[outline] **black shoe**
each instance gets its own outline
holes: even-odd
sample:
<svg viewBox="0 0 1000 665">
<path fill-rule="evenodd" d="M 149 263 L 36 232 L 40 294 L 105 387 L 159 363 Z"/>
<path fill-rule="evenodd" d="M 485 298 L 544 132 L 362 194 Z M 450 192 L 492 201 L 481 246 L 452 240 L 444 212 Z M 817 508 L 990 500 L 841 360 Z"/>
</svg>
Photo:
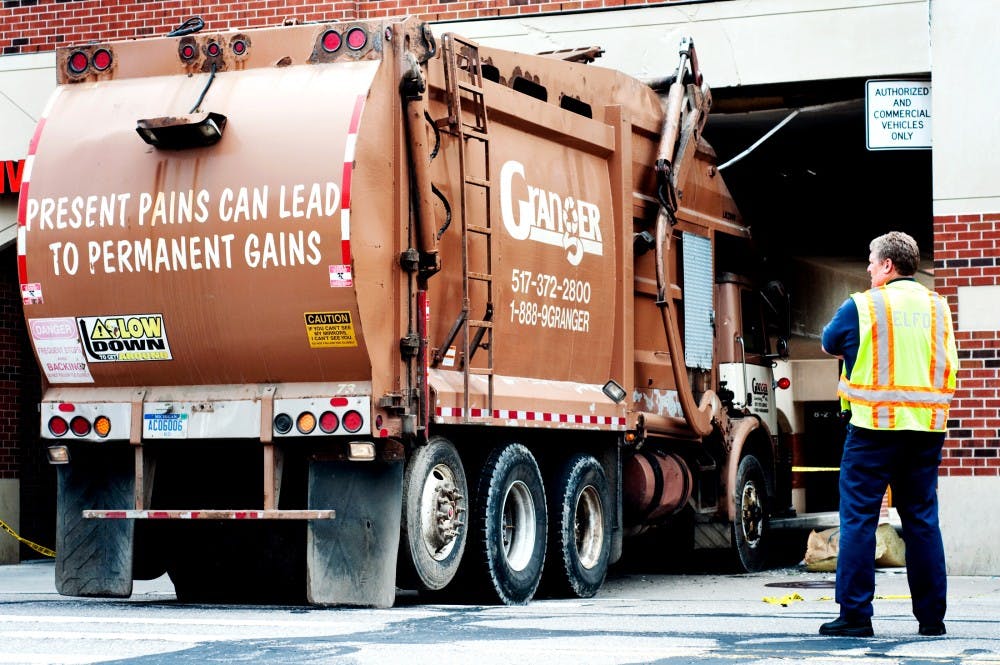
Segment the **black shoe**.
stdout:
<svg viewBox="0 0 1000 665">
<path fill-rule="evenodd" d="M 860 637 L 872 637 L 874 634 L 870 619 L 851 620 L 841 617 L 833 621 L 822 624 L 819 630 L 820 635 L 831 636 Z"/>
<path fill-rule="evenodd" d="M 946 634 L 945 624 L 941 623 L 935 624 L 920 624 L 918 633 L 922 636 L 941 636 Z"/>
</svg>

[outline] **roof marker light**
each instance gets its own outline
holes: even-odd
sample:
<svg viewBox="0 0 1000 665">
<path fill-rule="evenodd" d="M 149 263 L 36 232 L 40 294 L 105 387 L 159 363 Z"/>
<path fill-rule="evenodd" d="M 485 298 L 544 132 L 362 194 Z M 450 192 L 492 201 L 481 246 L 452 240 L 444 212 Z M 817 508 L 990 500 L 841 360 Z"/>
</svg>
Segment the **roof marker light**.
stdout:
<svg viewBox="0 0 1000 665">
<path fill-rule="evenodd" d="M 99 49 L 94 53 L 93 62 L 94 67 L 99 71 L 105 71 L 112 65 L 112 54 L 106 49 Z"/>
<path fill-rule="evenodd" d="M 356 51 L 362 49 L 367 44 L 368 38 L 367 33 L 361 27 L 355 27 L 348 31 L 346 38 L 347 44 L 350 49 Z"/>
<path fill-rule="evenodd" d="M 325 51 L 329 53 L 332 53 L 336 51 L 341 47 L 342 41 L 341 34 L 334 30 L 329 30 L 322 35 L 321 42 L 322 46 Z"/>
</svg>

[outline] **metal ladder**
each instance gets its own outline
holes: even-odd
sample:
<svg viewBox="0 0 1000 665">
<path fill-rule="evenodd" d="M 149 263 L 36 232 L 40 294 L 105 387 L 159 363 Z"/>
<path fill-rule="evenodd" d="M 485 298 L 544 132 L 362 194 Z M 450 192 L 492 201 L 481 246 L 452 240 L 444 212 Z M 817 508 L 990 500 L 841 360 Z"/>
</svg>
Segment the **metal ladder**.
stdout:
<svg viewBox="0 0 1000 665">
<path fill-rule="evenodd" d="M 494 389 L 494 323 L 493 230 L 491 220 L 490 143 L 478 45 L 447 32 L 442 38 L 448 117 L 438 121 L 439 125 L 459 139 L 459 167 L 461 179 L 460 209 L 462 258 L 462 310 L 444 346 L 445 351 L 458 333 L 462 333 L 463 356 L 461 360 L 464 380 L 462 423 L 493 417 Z M 470 375 L 485 376 L 487 383 L 486 409 L 477 418 L 473 418 L 470 406 Z M 480 190 L 483 212 L 481 219 L 469 212 L 469 186 Z M 482 171 L 475 175 L 470 174 L 470 159 L 478 159 L 475 155 L 470 156 L 470 142 L 477 142 L 481 147 Z M 470 270 L 470 245 L 479 250 L 482 265 L 476 266 L 479 270 Z M 474 367 L 471 361 L 479 348 L 486 350 L 485 363 Z M 470 318 L 474 296 L 483 314 L 479 319 Z M 479 283 L 482 287 L 470 289 L 470 283 Z"/>
</svg>

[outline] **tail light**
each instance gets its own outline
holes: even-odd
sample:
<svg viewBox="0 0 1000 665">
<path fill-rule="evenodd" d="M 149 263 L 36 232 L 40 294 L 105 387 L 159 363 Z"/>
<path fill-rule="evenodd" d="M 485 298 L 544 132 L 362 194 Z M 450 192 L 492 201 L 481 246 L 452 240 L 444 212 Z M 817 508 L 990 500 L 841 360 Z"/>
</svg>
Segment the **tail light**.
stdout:
<svg viewBox="0 0 1000 665">
<path fill-rule="evenodd" d="M 103 438 L 109 435 L 111 428 L 111 420 L 105 416 L 98 416 L 94 422 L 94 430 L 97 435 Z"/>
<path fill-rule="evenodd" d="M 287 414 L 281 413 L 274 417 L 274 430 L 280 434 L 286 434 L 291 430 L 293 422 L 291 417 Z"/>
<path fill-rule="evenodd" d="M 323 432 L 328 434 L 334 432 L 337 428 L 339 424 L 339 420 L 336 414 L 330 411 L 322 413 L 319 420 L 319 427 Z"/>
<path fill-rule="evenodd" d="M 354 410 L 351 410 L 344 414 L 342 422 L 344 428 L 347 432 L 352 433 L 358 432 L 362 428 L 363 422 L 363 418 L 359 412 Z"/>
<path fill-rule="evenodd" d="M 207 45 L 206 51 L 207 55 L 211 57 L 218 57 L 221 52 L 221 48 L 219 44 L 215 42 L 212 42 Z"/>
<path fill-rule="evenodd" d="M 75 416 L 70 423 L 70 428 L 75 435 L 80 437 L 87 436 L 91 431 L 91 424 L 84 416 Z"/>
<path fill-rule="evenodd" d="M 180 48 L 180 56 L 183 60 L 188 61 L 192 59 L 197 55 L 197 51 L 193 43 L 184 43 Z"/>
<path fill-rule="evenodd" d="M 65 419 L 59 416 L 54 416 L 49 420 L 48 425 L 49 431 L 56 437 L 60 437 L 66 434 L 69 429 L 69 425 Z"/>
<path fill-rule="evenodd" d="M 245 54 L 247 50 L 247 45 L 246 41 L 242 40 L 235 40 L 232 45 L 232 49 L 234 53 L 239 56 Z"/>
<path fill-rule="evenodd" d="M 332 53 L 336 51 L 341 47 L 342 39 L 340 33 L 334 30 L 329 30 L 322 35 L 321 42 L 322 46 L 325 51 L 329 53 Z"/>
<path fill-rule="evenodd" d="M 790 379 L 786 377 L 781 377 L 783 378 L 778 379 L 776 383 L 777 388 L 784 390 L 790 388 Z"/>
<path fill-rule="evenodd" d="M 348 31 L 346 38 L 347 44 L 350 49 L 356 51 L 362 49 L 367 44 L 368 38 L 367 34 L 363 28 L 355 27 Z"/>
<path fill-rule="evenodd" d="M 311 412 L 303 412 L 298 417 L 296 425 L 300 433 L 307 434 L 311 433 L 316 428 L 316 418 Z"/>
</svg>

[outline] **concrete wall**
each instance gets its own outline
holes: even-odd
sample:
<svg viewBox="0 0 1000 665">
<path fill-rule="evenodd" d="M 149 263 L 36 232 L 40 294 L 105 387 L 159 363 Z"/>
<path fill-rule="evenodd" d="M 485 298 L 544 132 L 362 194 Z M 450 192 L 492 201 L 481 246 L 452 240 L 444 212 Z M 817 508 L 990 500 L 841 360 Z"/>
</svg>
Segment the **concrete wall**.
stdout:
<svg viewBox="0 0 1000 665">
<path fill-rule="evenodd" d="M 1000 484 L 995 477 L 980 477 L 966 478 L 942 477 L 939 481 L 940 516 L 948 573 L 952 575 L 996 575 L 1000 570 L 1000 524 L 996 518 L 1000 503 L 997 496 Z"/>
</svg>

